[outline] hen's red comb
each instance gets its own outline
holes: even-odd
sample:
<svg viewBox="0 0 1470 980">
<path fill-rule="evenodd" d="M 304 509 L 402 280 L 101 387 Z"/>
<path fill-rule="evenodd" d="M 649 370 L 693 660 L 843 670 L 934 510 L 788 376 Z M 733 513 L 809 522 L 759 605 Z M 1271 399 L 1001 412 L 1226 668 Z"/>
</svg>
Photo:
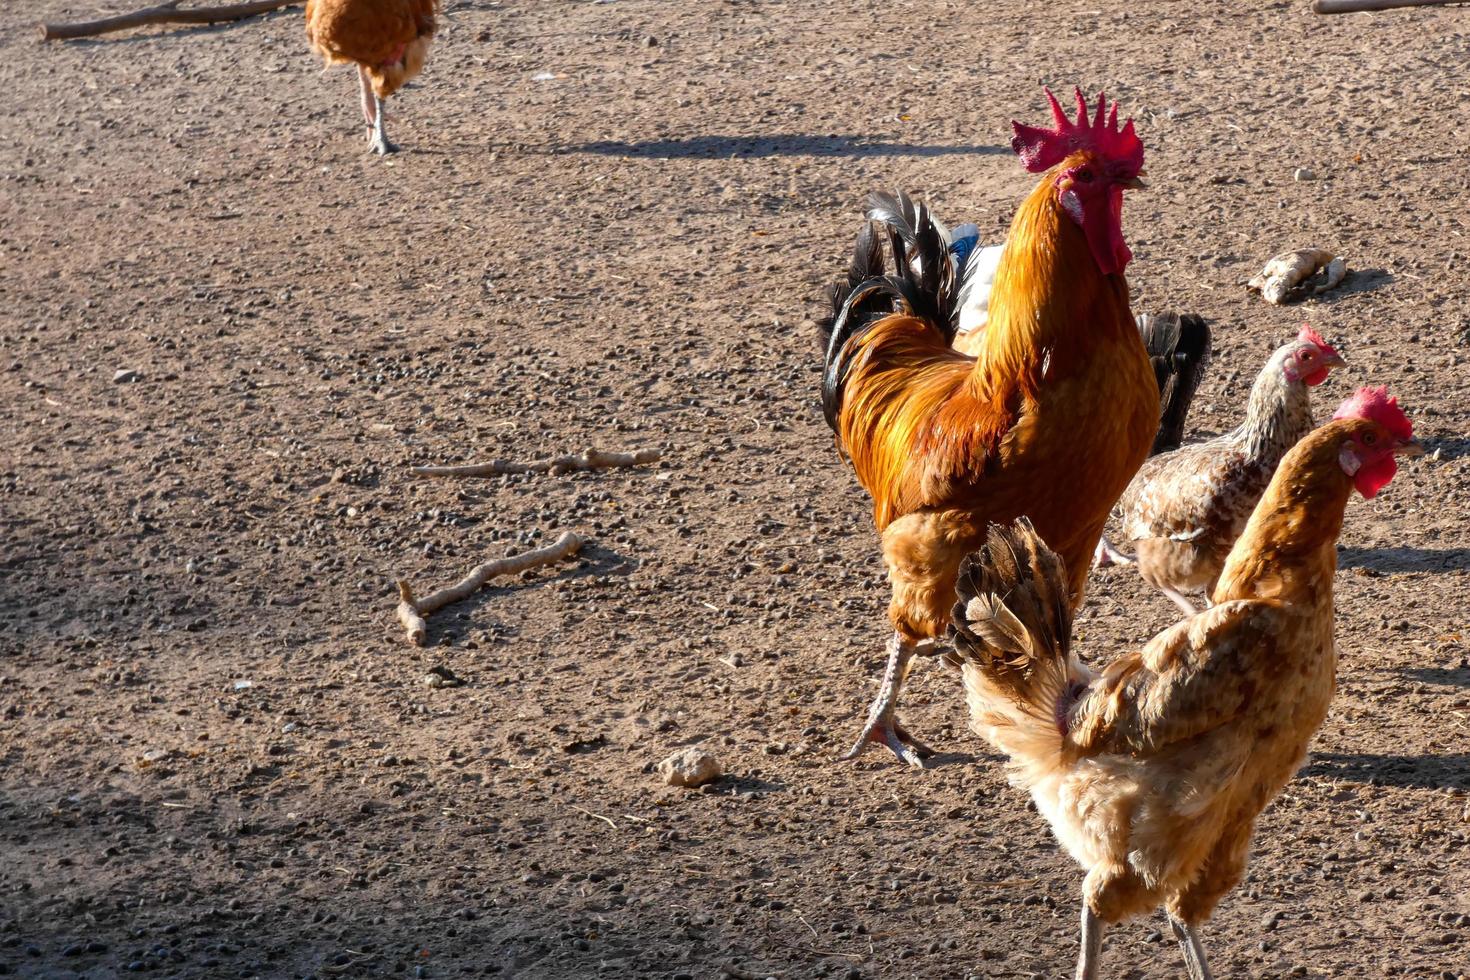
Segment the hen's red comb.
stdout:
<svg viewBox="0 0 1470 980">
<path fill-rule="evenodd" d="M 1374 387 L 1363 387 L 1342 403 L 1334 414 L 1333 419 L 1359 418 L 1372 420 L 1380 424 L 1400 441 L 1412 438 L 1412 422 L 1399 407 L 1395 398 L 1389 396 L 1386 386 Z"/>
<path fill-rule="evenodd" d="M 1089 121 L 1087 102 L 1079 87 L 1074 90 L 1078 109 L 1076 122 L 1069 120 L 1050 88 L 1044 90 L 1052 111 L 1055 130 L 1033 127 L 1014 121 L 1012 146 L 1027 170 L 1034 173 L 1048 170 L 1079 149 L 1091 149 L 1126 171 L 1127 179 L 1136 176 L 1143 166 L 1143 145 L 1135 133 L 1132 118 L 1128 119 L 1120 131 L 1117 124 L 1118 108 L 1116 101 L 1110 107 L 1104 94 L 1099 94 L 1095 117 Z"/>
<path fill-rule="evenodd" d="M 1303 325 L 1296 339 L 1300 342 L 1311 342 L 1324 353 L 1338 354 L 1338 352 L 1307 324 Z"/>
</svg>

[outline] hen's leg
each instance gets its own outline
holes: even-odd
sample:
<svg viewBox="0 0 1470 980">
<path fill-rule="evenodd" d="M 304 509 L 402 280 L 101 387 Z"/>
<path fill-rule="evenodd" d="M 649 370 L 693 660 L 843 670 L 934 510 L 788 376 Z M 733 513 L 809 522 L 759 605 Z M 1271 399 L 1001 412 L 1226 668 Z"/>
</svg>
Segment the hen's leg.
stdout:
<svg viewBox="0 0 1470 980">
<path fill-rule="evenodd" d="M 1200 611 L 1186 595 L 1168 586 L 1160 586 L 1161 591 L 1179 606 L 1187 617 L 1192 617 Z"/>
<path fill-rule="evenodd" d="M 1130 557 L 1114 548 L 1105 537 L 1100 538 L 1094 553 L 1094 565 L 1099 568 L 1112 564 L 1123 566 L 1134 564 L 1134 560 Z"/>
<path fill-rule="evenodd" d="M 359 64 L 358 70 L 359 74 L 361 107 L 366 124 L 370 131 L 376 126 L 377 113 L 377 100 L 371 86 L 371 82 L 366 68 Z"/>
<path fill-rule="evenodd" d="M 846 761 L 854 759 L 861 755 L 870 743 L 886 745 L 901 760 L 913 766 L 924 768 L 924 761 L 935 753 L 907 732 L 896 717 L 896 706 L 899 692 L 918 647 L 904 642 L 896 632 L 888 644 L 889 658 L 878 696 L 873 703 L 864 729 L 854 746 L 839 759 Z"/>
<path fill-rule="evenodd" d="M 376 120 L 370 136 L 371 142 L 371 149 L 379 155 L 384 155 L 398 151 L 398 147 L 387 139 L 384 126 L 385 109 L 383 100 L 374 95 Z"/>
<path fill-rule="evenodd" d="M 1191 925 L 1175 918 L 1171 915 L 1169 919 L 1172 930 L 1183 952 L 1190 980 L 1213 980 L 1197 930 Z"/>
<path fill-rule="evenodd" d="M 1084 901 L 1082 909 L 1081 930 L 1081 948 L 1076 975 L 1077 980 L 1097 980 L 1099 973 L 1103 931 L 1103 922 L 1092 910 L 1090 906 Z"/>
</svg>

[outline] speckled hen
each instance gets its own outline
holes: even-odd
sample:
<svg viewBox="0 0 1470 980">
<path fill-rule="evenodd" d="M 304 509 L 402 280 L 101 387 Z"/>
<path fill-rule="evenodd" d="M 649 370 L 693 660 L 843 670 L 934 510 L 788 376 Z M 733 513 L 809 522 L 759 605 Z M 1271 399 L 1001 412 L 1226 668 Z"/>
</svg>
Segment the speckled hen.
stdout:
<svg viewBox="0 0 1470 980">
<path fill-rule="evenodd" d="M 1186 592 L 1211 591 L 1226 559 L 1282 458 L 1313 426 L 1308 389 L 1325 381 L 1331 370 L 1345 363 L 1336 350 L 1307 326 L 1295 340 L 1277 349 L 1254 382 L 1242 424 L 1224 435 L 1149 458 L 1114 507 L 1126 540 L 1135 542 L 1137 565 L 1144 578 L 1176 602 L 1187 615 L 1196 611 Z"/>
</svg>

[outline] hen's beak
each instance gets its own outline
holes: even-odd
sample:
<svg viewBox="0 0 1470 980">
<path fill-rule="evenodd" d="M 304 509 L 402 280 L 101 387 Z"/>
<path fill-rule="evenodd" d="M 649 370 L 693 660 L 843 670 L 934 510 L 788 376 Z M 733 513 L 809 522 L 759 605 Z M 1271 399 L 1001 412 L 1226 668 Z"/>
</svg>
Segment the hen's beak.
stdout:
<svg viewBox="0 0 1470 980">
<path fill-rule="evenodd" d="M 1422 456 L 1425 452 L 1425 448 L 1418 440 L 1410 438 L 1397 444 L 1393 450 L 1394 454 L 1404 456 Z"/>
<path fill-rule="evenodd" d="M 1147 184 L 1141 179 L 1145 172 L 1140 170 L 1139 174 L 1127 181 L 1122 182 L 1120 185 L 1126 189 L 1139 190 L 1143 190 L 1147 189 Z"/>
<path fill-rule="evenodd" d="M 1348 367 L 1346 360 L 1337 352 L 1333 351 L 1325 356 L 1322 362 L 1322 366 L 1337 369 L 1344 369 Z"/>
</svg>

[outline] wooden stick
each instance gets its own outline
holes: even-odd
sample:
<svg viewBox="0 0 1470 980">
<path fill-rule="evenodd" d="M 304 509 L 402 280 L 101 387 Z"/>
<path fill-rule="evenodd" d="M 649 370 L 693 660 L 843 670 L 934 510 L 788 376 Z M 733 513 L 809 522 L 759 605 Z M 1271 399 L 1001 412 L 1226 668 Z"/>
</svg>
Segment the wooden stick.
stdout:
<svg viewBox="0 0 1470 980">
<path fill-rule="evenodd" d="M 569 471 L 645 465 L 661 459 L 661 452 L 656 449 L 646 449 L 633 452 L 608 452 L 590 449 L 580 454 L 572 454 L 524 463 L 502 460 L 493 460 L 489 463 L 442 466 L 421 466 L 410 469 L 414 475 L 429 477 L 476 477 L 533 472 L 548 472 L 552 475 L 560 475 Z"/>
<path fill-rule="evenodd" d="M 162 23 L 207 24 L 239 20 L 301 3 L 305 0 L 258 0 L 222 6 L 178 10 L 179 0 L 169 0 L 162 4 L 120 15 L 88 22 L 61 24 L 39 24 L 42 40 L 74 39 L 129 29 L 135 27 Z"/>
<path fill-rule="evenodd" d="M 1310 8 L 1317 14 L 1337 14 L 1368 11 L 1376 11 L 1400 8 L 1428 6 L 1439 6 L 1454 3 L 1464 2 L 1464 0 L 1314 0 Z"/>
<path fill-rule="evenodd" d="M 482 563 L 457 583 L 416 600 L 407 581 L 397 580 L 400 598 L 396 611 L 397 617 L 405 629 L 409 642 L 416 646 L 423 646 L 427 635 L 427 624 L 424 617 L 446 606 L 468 597 L 495 577 L 514 574 L 561 560 L 579 551 L 588 540 L 581 535 L 568 531 L 551 544 L 522 554 Z"/>
</svg>

